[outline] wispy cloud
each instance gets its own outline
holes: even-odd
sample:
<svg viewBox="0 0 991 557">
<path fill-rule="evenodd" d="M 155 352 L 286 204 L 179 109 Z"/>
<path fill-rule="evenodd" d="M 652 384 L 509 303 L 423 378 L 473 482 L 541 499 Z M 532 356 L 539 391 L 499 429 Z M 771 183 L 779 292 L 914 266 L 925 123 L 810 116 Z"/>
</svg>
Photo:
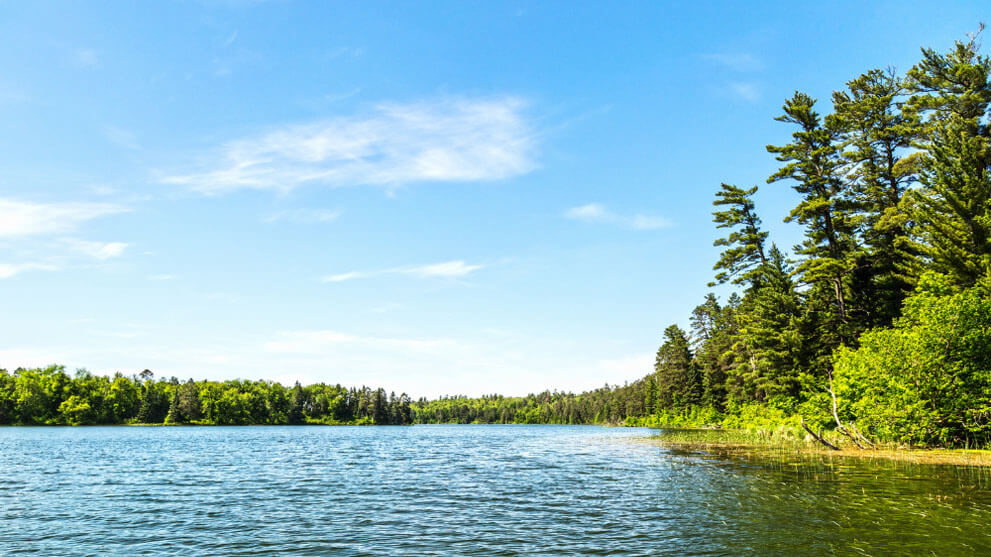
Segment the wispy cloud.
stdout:
<svg viewBox="0 0 991 557">
<path fill-rule="evenodd" d="M 344 57 L 351 58 L 358 58 L 364 54 L 364 49 L 361 47 L 355 47 L 341 46 L 331 50 L 326 53 L 326 58 L 331 59 L 336 59 Z"/>
<path fill-rule="evenodd" d="M 27 271 L 35 270 L 48 271 L 54 271 L 59 269 L 57 266 L 39 263 L 28 263 L 10 264 L 0 263 L 0 279 L 6 279 Z"/>
<path fill-rule="evenodd" d="M 281 221 L 285 221 L 306 224 L 323 223 L 332 222 L 338 219 L 342 212 L 338 210 L 320 209 L 295 209 L 279 211 L 263 218 L 263 222 L 270 223 Z"/>
<path fill-rule="evenodd" d="M 592 223 L 614 224 L 637 230 L 653 230 L 671 226 L 671 222 L 662 217 L 644 214 L 623 215 L 613 212 L 603 205 L 598 203 L 591 203 L 568 209 L 565 213 L 566 218 Z"/>
<path fill-rule="evenodd" d="M 129 150 L 140 150 L 141 146 L 138 142 L 134 133 L 128 130 L 114 126 L 109 126 L 104 129 L 104 136 L 112 143 L 122 148 Z"/>
<path fill-rule="evenodd" d="M 729 84 L 729 91 L 738 97 L 749 102 L 754 102 L 760 99 L 760 88 L 755 82 L 734 82 Z"/>
<path fill-rule="evenodd" d="M 165 281 L 174 280 L 177 278 L 176 275 L 168 274 L 159 274 L 155 275 L 151 275 L 147 277 L 149 280 L 158 281 Z"/>
<path fill-rule="evenodd" d="M 751 54 L 746 52 L 737 52 L 733 53 L 716 53 L 702 54 L 701 59 L 712 62 L 732 70 L 740 72 L 751 72 L 763 69 L 765 65 L 762 60 Z"/>
<path fill-rule="evenodd" d="M 306 184 L 322 184 L 331 186 L 362 185 L 396 186 L 410 183 L 436 181 L 448 182 L 498 180 L 527 173 L 534 168 L 534 135 L 522 112 L 526 104 L 518 98 L 481 99 L 459 98 L 415 103 L 381 103 L 367 114 L 283 127 L 259 136 L 237 140 L 224 145 L 201 172 L 165 176 L 161 182 L 184 186 L 203 193 L 216 194 L 242 189 L 287 191 Z"/>
<path fill-rule="evenodd" d="M 765 68 L 764 61 L 750 53 L 744 52 L 725 52 L 723 53 L 712 53 L 699 55 L 702 59 L 720 66 L 730 71 L 739 74 L 751 74 L 759 72 Z M 761 96 L 761 88 L 759 82 L 752 79 L 744 80 L 737 79 L 722 84 L 718 87 L 724 94 L 749 102 L 757 102 Z"/>
<path fill-rule="evenodd" d="M 74 65 L 80 68 L 97 68 L 100 64 L 100 59 L 99 54 L 96 50 L 88 48 L 83 48 L 74 52 L 72 61 Z"/>
<path fill-rule="evenodd" d="M 484 268 L 482 264 L 468 264 L 461 260 L 418 266 L 397 267 L 374 271 L 355 271 L 323 277 L 323 282 L 342 282 L 350 280 L 393 274 L 405 275 L 420 278 L 456 278 L 463 277 L 477 270 Z"/>
<path fill-rule="evenodd" d="M 129 244 L 122 242 L 103 242 L 89 241 L 71 238 L 62 239 L 62 243 L 72 250 L 99 260 L 105 260 L 121 256 Z"/>
<path fill-rule="evenodd" d="M 69 203 L 47 204 L 26 202 L 0 198 L 0 238 L 49 234 L 65 232 L 74 228 L 83 222 L 112 214 L 126 212 L 126 208 L 117 205 L 105 203 Z"/>
<path fill-rule="evenodd" d="M 238 32 L 234 31 L 224 39 L 221 43 L 221 48 L 228 48 L 236 41 L 238 37 Z"/>
<path fill-rule="evenodd" d="M 285 331 L 277 334 L 277 339 L 263 344 L 263 348 L 270 352 L 300 354 L 315 354 L 322 353 L 335 346 L 348 345 L 374 349 L 413 351 L 417 352 L 438 350 L 453 345 L 452 341 L 444 339 L 393 338 L 383 337 L 361 336 L 329 330 L 304 330 L 302 331 Z"/>
</svg>

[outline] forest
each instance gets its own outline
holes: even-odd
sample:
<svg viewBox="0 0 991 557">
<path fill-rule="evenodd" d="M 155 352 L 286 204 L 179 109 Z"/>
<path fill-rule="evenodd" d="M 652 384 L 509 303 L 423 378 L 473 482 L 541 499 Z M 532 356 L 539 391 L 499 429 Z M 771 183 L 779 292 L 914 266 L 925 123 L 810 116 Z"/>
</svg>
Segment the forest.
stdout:
<svg viewBox="0 0 991 557">
<path fill-rule="evenodd" d="M 791 129 L 790 142 L 765 148 L 781 165 L 766 181 L 774 188 L 792 188 L 800 200 L 784 220 L 802 228 L 804 240 L 789 251 L 779 248 L 764 228 L 755 199 L 758 188 L 721 183 L 714 196 L 713 222 L 722 235 L 714 244 L 721 249 L 711 286 L 727 284 L 734 290 L 724 301 L 709 293 L 691 313 L 688 331 L 674 324 L 664 329 L 653 372 L 633 384 L 576 395 L 548 393 L 521 398 L 451 398 L 416 404 L 416 419 L 429 422 L 624 423 L 631 425 L 718 425 L 732 427 L 832 429 L 861 445 L 875 440 L 925 446 L 987 446 L 991 440 L 991 130 L 989 120 L 991 60 L 980 53 L 980 30 L 945 53 L 923 48 L 921 60 L 902 75 L 890 69 L 873 69 L 853 78 L 828 98 L 828 109 L 817 109 L 818 100 L 800 91 L 785 101 L 777 120 Z"/>
<path fill-rule="evenodd" d="M 0 371 L 0 424 L 305 424 L 516 423 L 663 425 L 710 425 L 838 432 L 858 444 L 879 441 L 921 446 L 971 447 L 991 444 L 991 90 L 991 59 L 980 53 L 979 31 L 946 52 L 923 48 L 921 59 L 903 75 L 891 69 L 872 69 L 848 81 L 823 104 L 800 90 L 785 101 L 777 120 L 789 128 L 790 141 L 765 148 L 781 165 L 766 181 L 774 189 L 792 188 L 799 201 L 783 220 L 801 228 L 805 239 L 790 249 L 779 247 L 763 226 L 756 200 L 758 186 L 719 185 L 714 194 L 712 214 L 721 251 L 710 286 L 726 285 L 732 293 L 723 299 L 708 293 L 688 317 L 688 330 L 674 324 L 664 328 L 653 371 L 633 384 L 610 386 L 579 394 L 548 391 L 523 397 L 449 397 L 415 400 L 379 389 L 319 385 L 285 387 L 273 382 L 155 380 L 152 375 L 102 377 L 80 371 L 72 378 L 60 367 Z"/>
<path fill-rule="evenodd" d="M 297 383 L 290 389 L 276 382 L 247 380 L 182 382 L 173 377 L 156 379 L 150 369 L 130 378 L 119 373 L 109 377 L 78 370 L 73 376 L 68 375 L 61 365 L 40 369 L 17 369 L 12 374 L 0 368 L 0 425 L 113 425 L 120 424 L 285 425 L 319 424 L 334 425 L 401 425 L 413 423 L 411 399 L 404 393 L 400 395 L 366 387 L 349 389 L 338 385 L 315 384 L 304 387 Z"/>
</svg>

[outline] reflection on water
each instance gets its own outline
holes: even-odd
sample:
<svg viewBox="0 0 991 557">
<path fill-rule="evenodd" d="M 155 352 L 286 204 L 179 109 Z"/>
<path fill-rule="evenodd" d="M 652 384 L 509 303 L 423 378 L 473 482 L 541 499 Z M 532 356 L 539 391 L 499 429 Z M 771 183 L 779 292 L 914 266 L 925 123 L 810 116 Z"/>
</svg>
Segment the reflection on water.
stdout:
<svg viewBox="0 0 991 557">
<path fill-rule="evenodd" d="M 778 551 L 789 553 L 853 552 L 876 555 L 898 554 L 919 555 L 987 554 L 991 549 L 991 472 L 987 467 L 921 464 L 880 458 L 876 459 L 765 449 L 749 452 L 732 449 L 690 450 L 667 448 L 670 455 L 721 471 L 729 481 L 723 482 L 729 492 L 719 508 L 728 515 L 734 514 L 751 525 L 752 533 L 743 537 L 744 547 L 758 551 Z"/>
<path fill-rule="evenodd" d="M 987 469 L 792 454 L 684 451 L 648 442 L 651 430 L 561 426 L 419 426 L 415 427 L 19 428 L 0 429 L 0 554 L 37 550 L 46 554 L 200 554 L 237 553 L 367 555 L 446 555 L 589 554 L 593 555 L 858 554 L 991 554 L 991 499 Z"/>
</svg>

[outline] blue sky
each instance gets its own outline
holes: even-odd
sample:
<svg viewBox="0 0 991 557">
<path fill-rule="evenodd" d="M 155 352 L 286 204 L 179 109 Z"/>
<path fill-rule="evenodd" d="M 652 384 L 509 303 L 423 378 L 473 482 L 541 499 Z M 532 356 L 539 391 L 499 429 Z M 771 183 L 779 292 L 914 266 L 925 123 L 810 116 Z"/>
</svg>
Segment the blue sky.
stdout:
<svg viewBox="0 0 991 557">
<path fill-rule="evenodd" d="M 60 363 L 101 373 L 153 371 L 160 376 L 266 379 L 379 386 L 417 396 L 580 390 L 637 379 L 650 371 L 663 328 L 686 318 L 706 292 L 716 254 L 710 202 L 720 182 L 762 185 L 776 163 L 763 146 L 787 142 L 790 129 L 772 119 L 796 88 L 822 99 L 868 68 L 892 66 L 904 71 L 918 59 L 921 45 L 947 49 L 986 16 L 980 3 L 852 2 L 848 3 L 476 2 L 207 2 L 5 3 L 0 6 L 0 29 L 7 45 L 0 58 L 0 368 Z M 780 222 L 796 199 L 785 183 L 762 186 L 757 208 L 779 246 L 794 245 L 801 231 Z"/>
</svg>

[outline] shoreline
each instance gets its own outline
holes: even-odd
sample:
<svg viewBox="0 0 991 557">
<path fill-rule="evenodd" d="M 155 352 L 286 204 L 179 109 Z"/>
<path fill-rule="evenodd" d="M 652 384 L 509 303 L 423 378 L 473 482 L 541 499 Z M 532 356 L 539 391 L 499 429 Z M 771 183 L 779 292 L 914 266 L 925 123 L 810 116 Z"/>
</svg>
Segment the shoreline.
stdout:
<svg viewBox="0 0 991 557">
<path fill-rule="evenodd" d="M 756 434 L 742 430 L 700 429 L 673 429 L 658 428 L 658 434 L 646 439 L 650 442 L 669 447 L 739 456 L 788 453 L 809 456 L 833 457 L 896 461 L 918 464 L 991 467 L 991 450 L 983 449 L 910 448 L 891 445 L 879 445 L 877 449 L 860 449 L 848 444 L 840 445 L 840 450 L 832 450 L 812 441 L 795 438 L 783 438 Z"/>
</svg>

